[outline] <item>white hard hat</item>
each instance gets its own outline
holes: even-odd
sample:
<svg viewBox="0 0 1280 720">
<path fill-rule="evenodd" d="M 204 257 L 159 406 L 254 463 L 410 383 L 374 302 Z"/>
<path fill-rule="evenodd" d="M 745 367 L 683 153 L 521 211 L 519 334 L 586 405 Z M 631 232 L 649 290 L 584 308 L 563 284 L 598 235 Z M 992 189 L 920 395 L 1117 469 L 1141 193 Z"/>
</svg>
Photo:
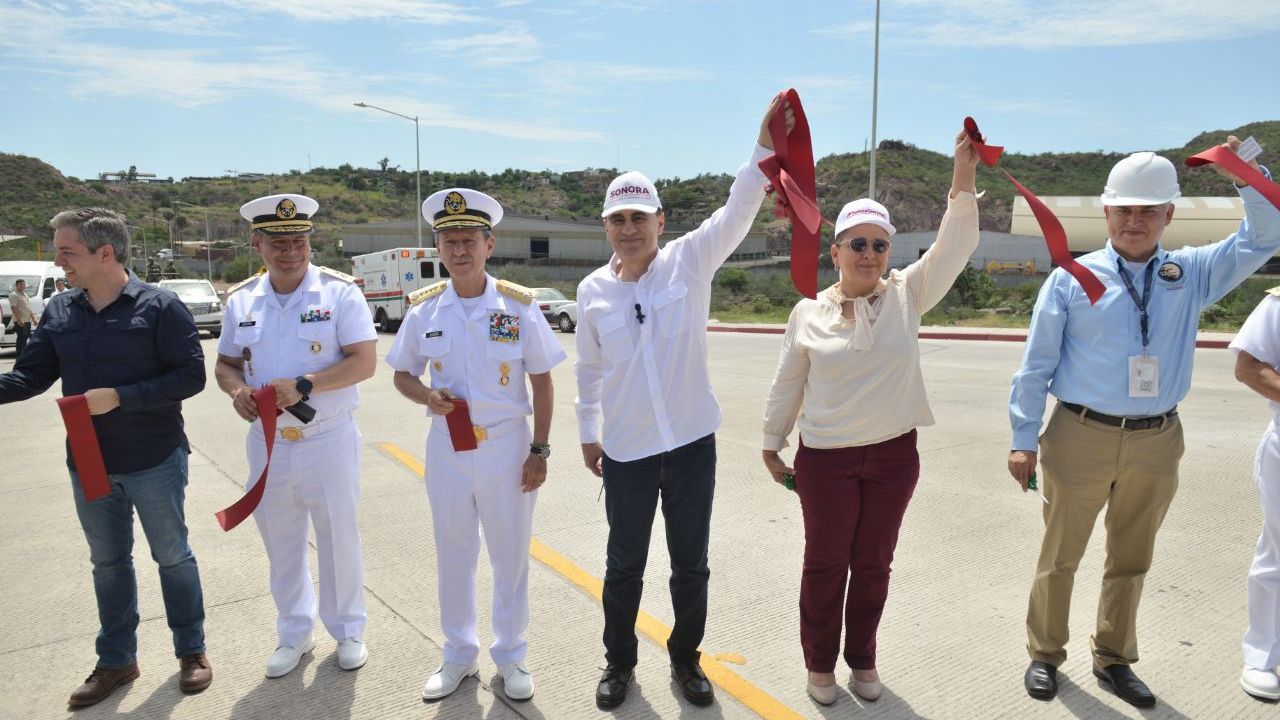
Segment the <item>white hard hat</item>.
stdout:
<svg viewBox="0 0 1280 720">
<path fill-rule="evenodd" d="M 1174 164 L 1167 159 L 1147 151 L 1132 154 L 1118 162 L 1112 169 L 1101 197 L 1104 206 L 1158 205 L 1170 202 L 1181 196 Z"/>
</svg>

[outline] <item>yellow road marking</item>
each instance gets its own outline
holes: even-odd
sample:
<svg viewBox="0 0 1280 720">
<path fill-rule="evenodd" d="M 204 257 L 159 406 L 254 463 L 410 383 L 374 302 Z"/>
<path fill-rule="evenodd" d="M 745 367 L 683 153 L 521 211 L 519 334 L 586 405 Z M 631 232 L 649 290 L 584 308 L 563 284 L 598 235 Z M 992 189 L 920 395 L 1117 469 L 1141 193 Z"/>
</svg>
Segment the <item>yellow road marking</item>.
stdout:
<svg viewBox="0 0 1280 720">
<path fill-rule="evenodd" d="M 724 665 L 722 661 L 743 664 L 747 661 L 740 655 L 725 653 L 713 657 L 704 651 L 700 664 L 709 680 L 761 717 L 767 720 L 801 720 L 802 716 Z M 603 582 L 535 537 L 531 539 L 530 556 L 563 577 L 599 602 L 602 601 Z M 664 649 L 672 630 L 644 610 L 640 610 L 636 623 L 636 630 Z M 383 441 L 378 447 L 420 477 L 425 474 L 425 466 L 420 460 L 393 443 Z"/>
</svg>

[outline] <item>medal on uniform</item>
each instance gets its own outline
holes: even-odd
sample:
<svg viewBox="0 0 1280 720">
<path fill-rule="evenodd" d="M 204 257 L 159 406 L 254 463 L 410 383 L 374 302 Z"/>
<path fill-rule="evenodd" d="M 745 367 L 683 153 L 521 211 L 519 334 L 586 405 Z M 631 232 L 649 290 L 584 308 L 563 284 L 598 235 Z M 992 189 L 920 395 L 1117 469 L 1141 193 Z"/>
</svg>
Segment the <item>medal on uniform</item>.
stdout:
<svg viewBox="0 0 1280 720">
<path fill-rule="evenodd" d="M 437 360 L 433 363 L 433 367 L 436 372 L 442 372 L 442 362 Z"/>
<path fill-rule="evenodd" d="M 508 362 L 502 362 L 499 367 L 500 375 L 499 384 L 504 387 L 508 386 L 510 379 L 511 368 Z"/>
<path fill-rule="evenodd" d="M 246 347 L 242 349 L 242 357 L 248 374 L 253 374 L 251 362 L 251 358 L 252 354 L 250 348 Z"/>
<path fill-rule="evenodd" d="M 322 348 L 321 343 L 317 341 L 313 341 L 310 346 L 311 352 L 317 354 L 321 352 Z"/>
</svg>

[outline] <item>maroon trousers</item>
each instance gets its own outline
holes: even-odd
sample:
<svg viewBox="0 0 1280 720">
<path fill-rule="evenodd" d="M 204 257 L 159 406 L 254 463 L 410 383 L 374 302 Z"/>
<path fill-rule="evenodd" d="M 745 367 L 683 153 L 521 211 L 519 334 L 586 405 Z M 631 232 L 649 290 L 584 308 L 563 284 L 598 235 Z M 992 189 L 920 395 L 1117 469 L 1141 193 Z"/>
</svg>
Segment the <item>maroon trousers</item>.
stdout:
<svg viewBox="0 0 1280 720">
<path fill-rule="evenodd" d="M 796 487 L 802 506 L 805 534 L 805 549 L 800 598 L 801 638 L 807 669 L 814 672 L 833 673 L 839 653 L 842 615 L 845 633 L 844 656 L 851 669 L 875 669 L 876 634 L 887 594 L 892 559 L 901 523 L 919 476 L 920 465 L 916 445 L 917 434 L 914 429 L 906 434 L 869 446 L 832 449 L 813 449 L 802 444 L 795 457 Z"/>
</svg>

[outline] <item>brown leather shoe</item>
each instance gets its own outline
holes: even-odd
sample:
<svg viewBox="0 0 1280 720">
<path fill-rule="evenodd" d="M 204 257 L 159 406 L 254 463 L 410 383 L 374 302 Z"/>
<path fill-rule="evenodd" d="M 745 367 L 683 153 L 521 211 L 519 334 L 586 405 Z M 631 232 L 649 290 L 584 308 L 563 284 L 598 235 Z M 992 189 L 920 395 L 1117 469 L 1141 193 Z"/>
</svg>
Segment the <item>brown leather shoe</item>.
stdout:
<svg viewBox="0 0 1280 720">
<path fill-rule="evenodd" d="M 136 662 L 119 668 L 107 669 L 96 667 L 84 683 L 71 694 L 68 704 L 74 707 L 83 707 L 93 705 L 108 697 L 117 687 L 126 684 L 139 677 L 140 673 Z"/>
<path fill-rule="evenodd" d="M 196 653 L 180 658 L 180 690 L 185 693 L 197 693 L 207 688 L 212 682 L 212 673 L 211 666 L 205 653 Z"/>
</svg>

